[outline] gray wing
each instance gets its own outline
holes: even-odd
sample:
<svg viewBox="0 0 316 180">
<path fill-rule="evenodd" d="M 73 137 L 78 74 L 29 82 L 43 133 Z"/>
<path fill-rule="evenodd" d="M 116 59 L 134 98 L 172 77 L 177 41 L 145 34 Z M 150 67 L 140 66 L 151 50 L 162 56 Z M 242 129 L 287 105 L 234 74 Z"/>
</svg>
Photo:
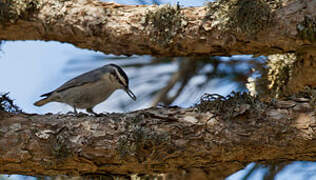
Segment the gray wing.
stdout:
<svg viewBox="0 0 316 180">
<path fill-rule="evenodd" d="M 87 72 L 76 77 L 68 81 L 55 90 L 45 94 L 41 95 L 41 97 L 48 96 L 55 92 L 60 92 L 70 88 L 79 86 L 83 85 L 87 83 L 90 83 L 95 82 L 102 78 L 102 77 L 106 71 L 106 69 L 103 65 L 103 67 Z"/>
</svg>

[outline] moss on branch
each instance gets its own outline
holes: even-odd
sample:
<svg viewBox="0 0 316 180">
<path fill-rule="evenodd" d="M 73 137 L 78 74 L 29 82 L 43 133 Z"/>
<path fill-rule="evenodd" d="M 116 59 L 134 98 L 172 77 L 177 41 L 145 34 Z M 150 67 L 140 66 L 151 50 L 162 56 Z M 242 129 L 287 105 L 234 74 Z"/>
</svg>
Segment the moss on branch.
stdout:
<svg viewBox="0 0 316 180">
<path fill-rule="evenodd" d="M 151 39 L 149 40 L 153 41 L 157 41 L 164 46 L 168 46 L 168 45 L 173 43 L 173 39 L 176 35 L 177 33 L 181 31 L 183 27 L 187 24 L 185 17 L 181 12 L 179 6 L 172 6 L 168 4 L 160 6 L 153 10 L 146 13 L 145 18 L 144 26 L 147 27 L 149 26 L 153 29 Z"/>
<path fill-rule="evenodd" d="M 41 5 L 41 1 L 39 0 L 5 0 L 0 2 L 0 22 L 3 26 L 4 25 L 7 23 L 14 23 L 19 19 L 27 19 L 32 16 L 32 14 L 38 10 L 40 10 L 39 9 Z"/>
<path fill-rule="evenodd" d="M 274 9 L 281 7 L 281 1 L 256 0 L 221 0 L 216 2 L 210 2 L 208 5 L 209 10 L 208 15 L 208 19 L 213 20 L 213 26 L 219 26 L 219 29 L 232 32 L 239 33 L 241 32 L 248 36 L 252 36 L 256 34 L 261 31 L 263 31 L 267 28 L 273 26 L 274 22 Z"/>
</svg>

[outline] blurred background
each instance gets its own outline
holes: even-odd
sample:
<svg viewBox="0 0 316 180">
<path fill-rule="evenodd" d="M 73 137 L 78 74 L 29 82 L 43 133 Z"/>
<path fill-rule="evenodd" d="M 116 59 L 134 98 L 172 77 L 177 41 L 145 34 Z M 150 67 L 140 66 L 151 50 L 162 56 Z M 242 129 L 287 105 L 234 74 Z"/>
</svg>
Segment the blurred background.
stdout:
<svg viewBox="0 0 316 180">
<path fill-rule="evenodd" d="M 37 107 L 32 104 L 40 99 L 40 95 L 55 89 L 73 77 L 106 64 L 113 63 L 121 65 L 130 78 L 130 87 L 138 98 L 136 102 L 132 101 L 123 91 L 115 91 L 107 101 L 100 104 L 94 108 L 94 112 L 126 112 L 157 105 L 175 105 L 183 107 L 188 107 L 198 103 L 200 97 L 205 93 L 216 93 L 225 96 L 232 91 L 247 91 L 245 87 L 248 77 L 258 76 L 252 69 L 264 64 L 266 57 L 258 57 L 254 58 L 250 55 L 240 55 L 229 57 L 159 58 L 148 56 L 131 56 L 131 57 L 107 55 L 100 52 L 86 50 L 77 48 L 70 44 L 55 42 L 29 41 L 6 41 L 1 43 L 0 60 L 0 92 L 5 93 L 9 91 L 9 95 L 24 112 L 44 114 L 49 113 L 66 113 L 73 110 L 70 106 L 59 103 L 50 103 L 42 107 Z M 242 170 L 228 177 L 229 180 L 250 179 L 316 179 L 316 164 L 312 162 L 295 162 L 275 165 L 263 165 L 252 163 Z M 166 0 L 115 0 L 114 2 L 122 4 L 176 4 L 176 1 Z M 178 0 L 180 6 L 201 6 L 207 4 L 206 0 Z M 34 177 L 16 175 L 0 175 L 0 179 L 38 179 Z"/>
</svg>

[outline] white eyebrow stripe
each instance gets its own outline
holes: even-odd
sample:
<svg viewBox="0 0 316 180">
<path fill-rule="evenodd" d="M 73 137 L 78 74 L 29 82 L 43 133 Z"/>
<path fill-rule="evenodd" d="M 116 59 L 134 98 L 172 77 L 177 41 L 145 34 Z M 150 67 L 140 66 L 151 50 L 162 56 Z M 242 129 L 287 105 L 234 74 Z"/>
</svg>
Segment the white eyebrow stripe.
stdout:
<svg viewBox="0 0 316 180">
<path fill-rule="evenodd" d="M 116 67 L 114 68 L 115 70 L 115 74 L 116 72 L 117 76 L 121 81 L 124 85 L 124 86 L 128 85 L 126 83 L 126 81 L 120 74 Z"/>
</svg>

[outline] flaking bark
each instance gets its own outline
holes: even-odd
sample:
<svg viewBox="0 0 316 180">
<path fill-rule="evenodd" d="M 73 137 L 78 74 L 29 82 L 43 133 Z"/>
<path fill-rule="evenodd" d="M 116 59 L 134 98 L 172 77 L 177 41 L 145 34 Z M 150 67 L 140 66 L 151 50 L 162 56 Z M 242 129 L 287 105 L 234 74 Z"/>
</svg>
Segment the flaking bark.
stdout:
<svg viewBox="0 0 316 180">
<path fill-rule="evenodd" d="M 222 0 L 202 7 L 180 8 L 167 5 L 159 6 L 132 6 L 101 2 L 97 0 L 33 0 L 29 1 L 23 0 L 15 1 L 1 1 L 0 6 L 0 39 L 7 40 L 38 40 L 67 42 L 82 48 L 86 48 L 119 55 L 131 55 L 136 54 L 141 55 L 174 56 L 212 55 L 254 54 L 259 55 L 265 55 L 298 51 L 311 47 L 315 47 L 316 31 L 316 2 L 312 0 L 269 1 L 263 0 L 236 0 L 230 1 Z"/>
<path fill-rule="evenodd" d="M 115 174 L 125 175 L 135 173 L 139 174 L 176 173 L 184 170 L 189 172 L 198 169 L 210 177 L 222 178 L 244 167 L 250 162 L 271 163 L 299 160 L 308 161 L 315 161 L 316 118 L 315 99 L 298 98 L 293 100 L 262 102 L 253 97 L 235 95 L 235 96 L 225 100 L 219 98 L 214 101 L 204 101 L 195 107 L 186 109 L 178 108 L 153 108 L 122 114 L 113 113 L 98 117 L 82 115 L 77 117 L 69 115 L 47 115 L 11 114 L 0 111 L 0 173 L 9 174 L 40 175 L 54 176 L 64 174 L 68 175 Z"/>
</svg>

